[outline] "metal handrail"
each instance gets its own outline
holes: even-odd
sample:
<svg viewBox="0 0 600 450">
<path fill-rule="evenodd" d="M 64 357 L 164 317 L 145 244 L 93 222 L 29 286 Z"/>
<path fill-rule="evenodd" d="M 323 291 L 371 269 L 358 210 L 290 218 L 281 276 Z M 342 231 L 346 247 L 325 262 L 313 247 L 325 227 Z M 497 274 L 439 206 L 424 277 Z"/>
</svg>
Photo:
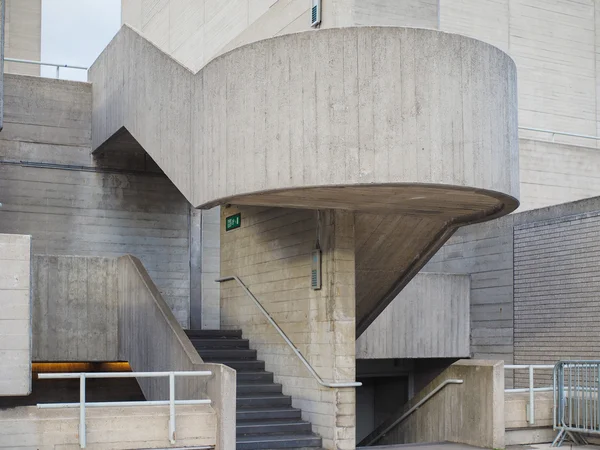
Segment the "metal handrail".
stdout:
<svg viewBox="0 0 600 450">
<path fill-rule="evenodd" d="M 84 70 L 88 71 L 87 67 L 53 63 L 38 61 L 23 59 L 11 58 L 5 57 L 3 61 L 17 63 L 30 64 L 42 66 L 47 66 L 56 67 L 56 78 L 58 79 L 60 75 L 60 68 L 66 68 Z"/>
<path fill-rule="evenodd" d="M 521 130 L 544 133 L 555 135 L 567 136 L 580 138 L 596 140 L 600 140 L 600 136 L 587 135 L 574 133 L 557 131 L 545 129 L 529 127 L 525 127 L 519 126 L 518 128 Z"/>
<path fill-rule="evenodd" d="M 152 406 L 169 405 L 170 414 L 169 427 L 169 439 L 172 445 L 176 443 L 175 436 L 176 427 L 175 420 L 175 405 L 190 405 L 211 404 L 211 399 L 197 400 L 175 400 L 175 377 L 188 377 L 211 376 L 212 371 L 172 371 L 170 372 L 108 372 L 86 373 L 50 373 L 38 374 L 38 379 L 80 379 L 80 403 L 62 403 L 36 404 L 39 409 L 80 408 L 79 436 L 80 447 L 85 449 L 87 444 L 86 433 L 86 407 L 112 407 L 139 406 Z M 169 400 L 161 401 L 140 401 L 118 402 L 86 402 L 86 379 L 121 378 L 159 378 L 164 377 L 169 378 Z"/>
<path fill-rule="evenodd" d="M 529 371 L 529 387 L 527 388 L 505 389 L 505 393 L 529 393 L 529 410 L 527 416 L 527 420 L 531 426 L 535 423 L 535 392 L 550 392 L 554 390 L 553 387 L 548 387 L 534 388 L 534 369 L 554 369 L 554 365 L 530 364 L 532 365 L 504 365 L 505 370 L 517 370 L 524 369 Z"/>
<path fill-rule="evenodd" d="M 258 300 L 237 276 L 229 276 L 214 280 L 219 283 L 230 281 L 236 281 L 253 301 L 270 323 L 277 331 L 292 350 L 320 385 L 329 388 L 350 388 L 362 386 L 362 382 L 324 382 L 314 369 L 274 320 Z"/>
<path fill-rule="evenodd" d="M 409 417 L 418 409 L 431 399 L 434 396 L 448 385 L 453 384 L 463 384 L 465 380 L 455 379 L 447 379 L 428 394 L 415 405 L 411 408 L 404 414 L 387 427 L 374 438 L 368 441 L 364 446 L 369 446 L 375 443 L 388 432 L 395 427 L 401 423 Z"/>
</svg>

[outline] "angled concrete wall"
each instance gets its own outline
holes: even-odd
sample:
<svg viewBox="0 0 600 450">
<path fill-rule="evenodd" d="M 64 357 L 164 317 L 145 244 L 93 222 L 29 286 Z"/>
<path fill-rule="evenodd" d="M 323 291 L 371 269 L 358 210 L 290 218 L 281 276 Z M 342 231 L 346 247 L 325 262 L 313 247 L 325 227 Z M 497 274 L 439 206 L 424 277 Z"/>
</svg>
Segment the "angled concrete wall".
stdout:
<svg viewBox="0 0 600 450">
<path fill-rule="evenodd" d="M 0 234 L 0 362 L 0 396 L 22 396 L 31 394 L 31 369 L 32 353 L 31 334 L 32 330 L 31 309 L 31 236 Z"/>
<path fill-rule="evenodd" d="M 381 425 L 363 441 L 363 445 L 390 445 L 410 443 L 452 442 L 492 449 L 501 449 L 505 447 L 504 385 L 504 368 L 502 362 L 478 360 L 460 360 L 452 365 L 430 383 L 389 419 Z M 399 418 L 447 380 L 462 380 L 463 384 L 448 384 L 405 420 L 388 431 L 377 441 L 371 442 L 393 424 L 394 420 Z"/>
<path fill-rule="evenodd" d="M 356 341 L 356 359 L 401 359 L 424 358 L 458 358 L 470 356 L 470 280 L 468 275 L 456 275 L 425 273 L 421 272 L 408 284 L 396 298 Z"/>
</svg>

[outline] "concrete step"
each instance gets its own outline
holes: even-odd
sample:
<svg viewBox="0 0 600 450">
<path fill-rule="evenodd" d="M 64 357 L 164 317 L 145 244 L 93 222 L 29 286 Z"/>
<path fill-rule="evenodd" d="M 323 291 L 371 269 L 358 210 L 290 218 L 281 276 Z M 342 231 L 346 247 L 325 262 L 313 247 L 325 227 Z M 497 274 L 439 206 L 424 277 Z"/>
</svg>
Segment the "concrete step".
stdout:
<svg viewBox="0 0 600 450">
<path fill-rule="evenodd" d="M 265 365 L 264 361 L 246 360 L 224 360 L 222 361 L 218 361 L 218 363 L 226 365 L 238 371 L 251 371 L 253 372 L 262 371 L 265 369 Z"/>
<path fill-rule="evenodd" d="M 196 349 L 204 361 L 219 362 L 225 360 L 256 360 L 257 353 L 256 350 L 246 349 L 232 349 L 229 348 L 225 349 Z"/>
<path fill-rule="evenodd" d="M 255 421 L 262 420 L 266 421 L 276 419 L 280 419 L 301 420 L 301 410 L 289 407 L 275 407 L 277 408 L 269 407 L 258 408 L 248 407 L 238 407 L 236 413 L 236 417 L 239 424 L 245 421 Z"/>
<path fill-rule="evenodd" d="M 270 383 L 261 384 L 259 383 L 255 383 L 251 384 L 237 384 L 237 392 L 238 396 L 249 394 L 276 393 L 282 394 L 282 387 L 280 384 Z"/>
<path fill-rule="evenodd" d="M 247 395 L 247 396 L 238 394 L 236 401 L 237 408 L 260 408 L 271 407 L 275 408 L 282 407 L 291 407 L 291 397 L 280 394 Z"/>
<path fill-rule="evenodd" d="M 262 420 L 260 421 L 248 421 L 238 422 L 236 432 L 238 436 L 247 435 L 270 434 L 270 435 L 281 434 L 311 433 L 311 426 L 308 422 L 300 420 Z"/>
<path fill-rule="evenodd" d="M 238 385 L 255 383 L 264 384 L 273 382 L 273 373 L 264 371 L 245 371 L 243 372 L 237 372 L 237 381 Z"/>
<path fill-rule="evenodd" d="M 281 435 L 265 436 L 267 435 L 251 436 L 244 436 L 237 439 L 236 450 L 267 450 L 290 448 L 321 448 L 321 438 L 314 434 L 310 433 L 302 433 L 304 434 Z"/>
<path fill-rule="evenodd" d="M 186 334 L 190 337 L 201 338 L 224 338 L 222 339 L 231 338 L 242 338 L 242 330 L 185 330 Z"/>
<path fill-rule="evenodd" d="M 238 349 L 249 349 L 249 342 L 247 339 L 229 338 L 201 338 L 191 337 L 190 339 L 195 348 L 199 351 L 206 349 L 227 349 L 231 348 Z"/>
</svg>

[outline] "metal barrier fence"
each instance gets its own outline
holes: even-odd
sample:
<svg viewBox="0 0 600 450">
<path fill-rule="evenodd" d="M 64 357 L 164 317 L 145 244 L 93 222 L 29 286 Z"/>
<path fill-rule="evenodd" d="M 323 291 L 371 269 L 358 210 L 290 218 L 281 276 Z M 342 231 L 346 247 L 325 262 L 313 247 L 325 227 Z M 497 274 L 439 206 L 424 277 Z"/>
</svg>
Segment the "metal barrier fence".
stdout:
<svg viewBox="0 0 600 450">
<path fill-rule="evenodd" d="M 169 439 L 171 444 L 175 444 L 175 405 L 188 405 L 211 404 L 211 399 L 197 400 L 175 400 L 175 377 L 193 377 L 212 376 L 212 371 L 178 371 L 174 372 L 114 372 L 92 373 L 58 373 L 38 374 L 38 379 L 80 379 L 80 403 L 62 403 L 38 404 L 37 407 L 41 409 L 70 408 L 80 408 L 79 439 L 81 448 L 86 448 L 86 407 L 112 407 L 135 406 L 156 406 L 169 405 L 170 409 L 169 430 Z M 97 378 L 169 378 L 169 400 L 159 401 L 138 401 L 116 402 L 86 402 L 86 379 Z"/>
<path fill-rule="evenodd" d="M 554 370 L 554 429 L 560 430 L 552 445 L 553 447 L 560 446 L 568 435 L 575 444 L 584 445 L 586 441 L 582 434 L 600 434 L 600 404 L 598 396 L 600 384 L 600 361 L 561 361 L 556 364 Z"/>
<path fill-rule="evenodd" d="M 505 370 L 527 370 L 529 375 L 529 384 L 527 388 L 513 388 L 505 389 L 505 393 L 529 393 L 529 400 L 527 414 L 527 420 L 530 425 L 535 424 L 535 392 L 553 392 L 553 386 L 541 387 L 534 387 L 534 370 L 550 370 L 554 369 L 555 365 L 504 365 Z"/>
</svg>

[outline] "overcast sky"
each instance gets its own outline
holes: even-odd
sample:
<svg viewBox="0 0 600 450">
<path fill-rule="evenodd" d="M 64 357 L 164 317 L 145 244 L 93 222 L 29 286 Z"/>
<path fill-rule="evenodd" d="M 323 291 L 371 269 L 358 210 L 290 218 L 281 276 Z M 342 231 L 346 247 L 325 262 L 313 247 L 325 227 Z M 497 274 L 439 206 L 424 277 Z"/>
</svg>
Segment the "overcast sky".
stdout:
<svg viewBox="0 0 600 450">
<path fill-rule="evenodd" d="M 120 28 L 120 16 L 121 0 L 42 0 L 42 50 L 41 59 L 45 62 L 68 64 L 89 67 Z M 84 71 L 61 69 L 61 79 L 86 80 Z M 47 67 L 42 67 L 42 75 L 51 77 L 55 76 L 55 68 Z"/>
</svg>

